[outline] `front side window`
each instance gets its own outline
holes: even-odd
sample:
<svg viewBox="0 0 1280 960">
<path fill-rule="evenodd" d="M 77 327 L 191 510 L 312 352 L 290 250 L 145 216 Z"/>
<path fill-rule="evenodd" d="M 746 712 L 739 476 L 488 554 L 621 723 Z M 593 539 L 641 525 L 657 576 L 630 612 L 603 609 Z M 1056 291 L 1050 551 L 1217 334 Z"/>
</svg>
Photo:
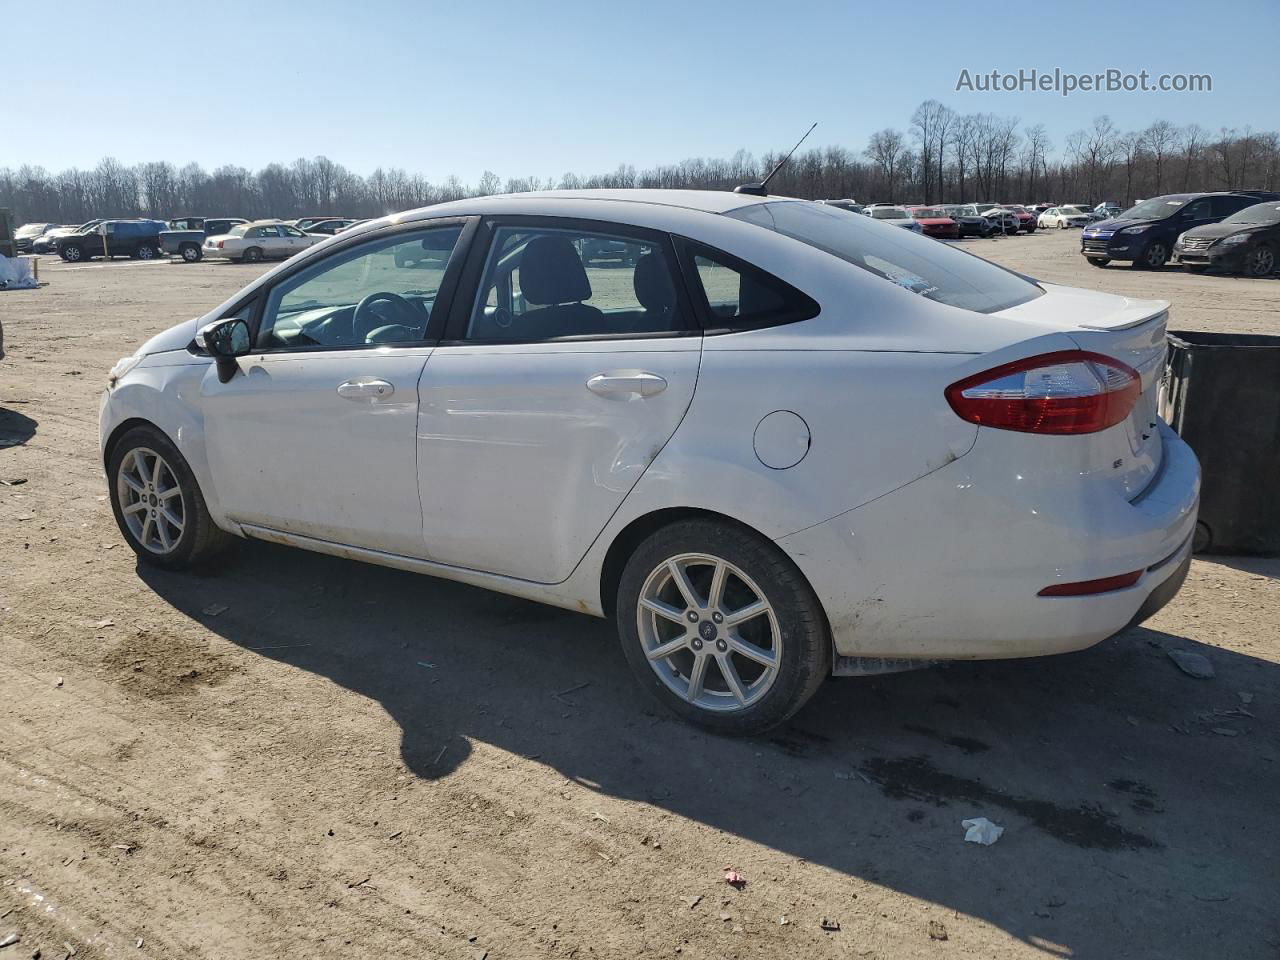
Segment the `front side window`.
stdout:
<svg viewBox="0 0 1280 960">
<path fill-rule="evenodd" d="M 487 341 L 539 341 L 570 337 L 598 337 L 676 333 L 695 326 L 684 316 L 667 253 L 658 241 L 611 233 L 599 233 L 557 228 L 503 226 L 495 231 L 475 306 L 468 324 L 467 339 Z"/>
<path fill-rule="evenodd" d="M 751 205 L 725 214 L 796 239 L 928 299 L 977 312 L 989 313 L 1003 310 L 1042 295 L 1042 289 L 1015 274 L 975 256 L 907 230 L 886 230 L 854 218 L 836 217 L 818 205 L 795 201 L 779 201 Z"/>
<path fill-rule="evenodd" d="M 449 226 L 367 242 L 345 252 L 324 259 L 278 284 L 268 296 L 258 337 L 259 346 L 265 350 L 329 348 L 340 349 L 421 342 L 425 337 L 427 326 L 446 267 L 461 234 L 462 226 Z"/>
<path fill-rule="evenodd" d="M 303 232 L 293 227 L 287 225 L 283 225 L 278 228 L 282 235 L 293 237 L 303 237 L 306 235 Z"/>
</svg>

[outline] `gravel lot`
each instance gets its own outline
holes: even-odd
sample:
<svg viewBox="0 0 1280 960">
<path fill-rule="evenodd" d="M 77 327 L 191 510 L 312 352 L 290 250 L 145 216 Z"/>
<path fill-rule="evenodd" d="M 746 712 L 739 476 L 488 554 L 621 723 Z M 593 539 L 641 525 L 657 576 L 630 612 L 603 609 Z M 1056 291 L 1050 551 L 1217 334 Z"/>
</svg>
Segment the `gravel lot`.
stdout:
<svg viewBox="0 0 1280 960">
<path fill-rule="evenodd" d="M 962 664 L 872 680 L 831 681 L 792 724 L 764 741 L 727 741 L 703 735 L 666 716 L 633 686 L 608 623 L 427 578 L 249 542 L 205 578 L 139 568 L 112 522 L 97 452 L 97 402 L 110 365 L 156 331 L 215 305 L 263 269 L 222 263 L 68 265 L 44 259 L 40 291 L 0 293 L 8 356 L 0 370 L 0 480 L 27 482 L 0 488 L 0 936 L 22 934 L 0 957 L 111 957 L 492 957 L 882 957 L 1273 958 L 1280 956 L 1280 560 L 1197 559 L 1182 595 L 1148 624 L 1079 654 L 1020 662 Z M 1173 327 L 1280 333 L 1280 282 L 1092 268 L 1077 255 L 1074 231 L 965 243 L 968 249 L 1043 279 L 1173 301 Z M 993 847 L 962 843 L 961 819 L 985 815 L 1007 827 Z M 1215 679 L 1185 676 L 1166 654 L 1194 650 L 1213 661 Z M 722 882 L 726 865 L 746 876 L 740 892 Z"/>
</svg>

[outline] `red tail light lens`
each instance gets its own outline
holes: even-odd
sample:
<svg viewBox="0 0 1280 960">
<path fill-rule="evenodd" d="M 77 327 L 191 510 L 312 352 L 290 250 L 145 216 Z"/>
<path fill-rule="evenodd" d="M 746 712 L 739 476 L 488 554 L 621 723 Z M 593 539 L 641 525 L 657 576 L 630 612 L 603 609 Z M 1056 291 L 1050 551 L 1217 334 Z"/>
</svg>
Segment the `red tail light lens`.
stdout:
<svg viewBox="0 0 1280 960">
<path fill-rule="evenodd" d="M 224 241 L 220 240 L 216 242 L 216 247 L 219 249 L 224 249 Z"/>
<path fill-rule="evenodd" d="M 1072 350 L 1055 352 L 1008 363 L 952 384 L 945 392 L 949 404 L 962 419 L 983 426 L 1038 434 L 1069 435 L 1098 432 L 1126 420 L 1141 394 L 1140 377 L 1134 369 L 1110 357 L 1086 351 Z"/>
</svg>

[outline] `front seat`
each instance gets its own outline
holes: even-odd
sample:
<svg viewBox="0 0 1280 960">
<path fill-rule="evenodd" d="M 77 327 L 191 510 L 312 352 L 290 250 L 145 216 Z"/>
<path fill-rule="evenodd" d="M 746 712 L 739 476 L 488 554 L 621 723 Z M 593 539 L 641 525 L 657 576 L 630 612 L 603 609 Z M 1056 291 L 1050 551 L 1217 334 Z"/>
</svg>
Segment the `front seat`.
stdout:
<svg viewBox="0 0 1280 960">
<path fill-rule="evenodd" d="M 641 256 L 636 263 L 633 279 L 633 286 L 637 300 L 644 309 L 643 315 L 636 320 L 634 332 L 663 332 L 675 329 L 674 318 L 676 310 L 676 293 L 669 272 L 661 255 L 654 251 Z"/>
<path fill-rule="evenodd" d="M 592 290 L 584 267 L 571 241 L 563 236 L 539 236 L 528 242 L 520 262 L 519 285 L 526 303 L 543 308 L 525 314 L 521 319 L 525 327 L 524 336 L 540 339 L 605 332 L 604 315 L 601 310 L 580 302 L 591 298 Z"/>
</svg>

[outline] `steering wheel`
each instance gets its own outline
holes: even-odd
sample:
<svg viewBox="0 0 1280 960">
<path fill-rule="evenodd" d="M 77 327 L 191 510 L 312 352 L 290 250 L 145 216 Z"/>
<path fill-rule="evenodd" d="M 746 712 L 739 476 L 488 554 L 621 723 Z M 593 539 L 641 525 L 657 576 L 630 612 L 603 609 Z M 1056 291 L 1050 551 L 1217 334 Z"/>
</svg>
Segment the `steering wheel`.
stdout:
<svg viewBox="0 0 1280 960">
<path fill-rule="evenodd" d="M 357 343 L 368 342 L 369 334 L 376 328 L 398 323 L 409 328 L 417 327 L 418 312 L 408 300 L 398 294 L 383 291 L 371 293 L 360 300 L 355 309 L 352 319 L 353 334 Z M 398 319 L 379 316 L 372 307 L 379 302 L 386 302 L 392 304 L 399 315 Z"/>
</svg>

